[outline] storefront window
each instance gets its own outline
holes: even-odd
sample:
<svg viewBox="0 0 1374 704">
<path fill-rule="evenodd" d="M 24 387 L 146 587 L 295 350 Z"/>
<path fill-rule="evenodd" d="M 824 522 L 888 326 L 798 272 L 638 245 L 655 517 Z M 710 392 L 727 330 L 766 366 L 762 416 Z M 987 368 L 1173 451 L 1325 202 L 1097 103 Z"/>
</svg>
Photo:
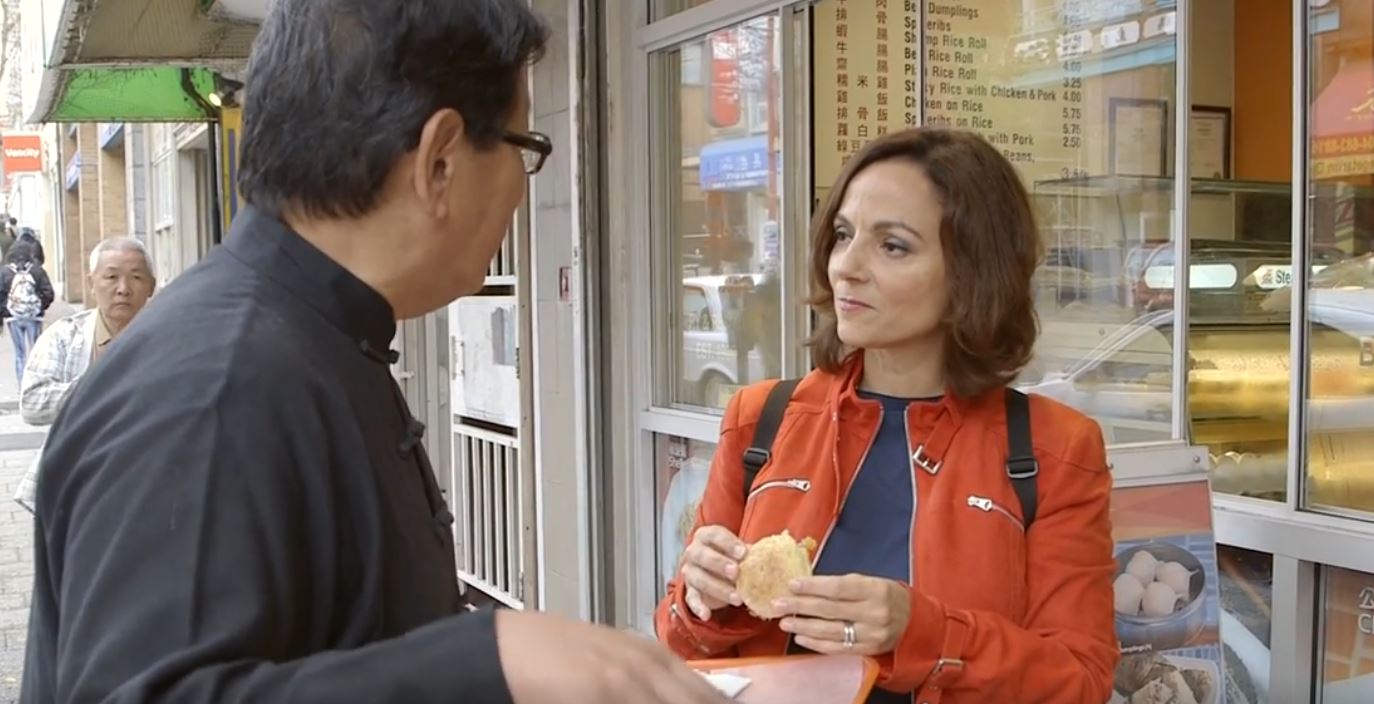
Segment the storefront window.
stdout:
<svg viewBox="0 0 1374 704">
<path fill-rule="evenodd" d="M 1331 0 L 1314 3 L 1309 24 L 1309 214 L 1313 264 L 1323 268 L 1311 278 L 1307 311 L 1311 333 L 1308 406 L 1307 503 L 1311 506 L 1374 512 L 1374 0 Z M 1374 684 L 1365 679 L 1364 700 L 1374 699 Z M 1374 660 L 1364 659 L 1365 672 L 1374 671 Z M 1364 635 L 1364 642 L 1374 647 L 1374 635 Z"/>
<path fill-rule="evenodd" d="M 1025 389 L 1067 402 L 1096 417 L 1110 443 L 1164 440 L 1172 437 L 1172 149 L 1177 25 L 1175 3 L 1164 0 L 1124 2 L 1064 2 L 1057 0 L 973 0 L 927 3 L 923 14 L 904 10 L 911 5 L 880 0 L 821 0 L 814 13 L 814 157 L 817 198 L 823 198 L 845 160 L 871 138 L 915 124 L 944 125 L 977 131 L 998 147 L 1019 170 L 1037 206 L 1047 256 L 1035 279 L 1042 333 L 1034 361 L 1019 379 Z"/>
<path fill-rule="evenodd" d="M 1251 704 L 1267 704 L 1271 661 L 1272 587 L 1273 563 L 1270 555 L 1232 547 L 1218 546 L 1221 609 L 1221 630 L 1228 701 L 1242 701 Z"/>
<path fill-rule="evenodd" d="M 780 254 L 784 230 L 781 217 L 780 52 L 778 17 L 767 15 L 710 34 L 700 40 L 653 56 L 658 93 L 653 102 L 653 120 L 668 142 L 655 151 L 656 201 L 653 211 L 657 229 L 655 259 L 665 270 L 655 303 L 660 328 L 669 331 L 665 349 L 658 350 L 671 378 L 669 395 L 659 403 L 721 409 L 740 386 L 781 375 Z"/>
<path fill-rule="evenodd" d="M 1321 627 L 1322 633 L 1322 704 L 1351 704 L 1374 701 L 1374 575 L 1327 567 L 1323 572 L 1324 590 Z"/>
<path fill-rule="evenodd" d="M 1191 111 L 1189 115 L 1191 192 L 1189 225 L 1191 266 L 1189 352 L 1189 438 L 1210 451 L 1216 491 L 1281 501 L 1287 492 L 1291 319 L 1286 302 L 1292 277 L 1292 116 L 1291 52 L 1274 50 L 1292 42 L 1292 0 L 1256 0 L 1240 4 L 1207 2 L 1192 3 Z M 1225 279 L 1204 273 L 1224 269 L 1230 273 Z"/>
<path fill-rule="evenodd" d="M 711 461 L 717 445 L 669 435 L 656 435 L 654 440 L 657 541 L 657 597 L 662 597 L 667 583 L 674 575 L 689 533 L 694 523 L 699 503 L 706 486 Z"/>
</svg>

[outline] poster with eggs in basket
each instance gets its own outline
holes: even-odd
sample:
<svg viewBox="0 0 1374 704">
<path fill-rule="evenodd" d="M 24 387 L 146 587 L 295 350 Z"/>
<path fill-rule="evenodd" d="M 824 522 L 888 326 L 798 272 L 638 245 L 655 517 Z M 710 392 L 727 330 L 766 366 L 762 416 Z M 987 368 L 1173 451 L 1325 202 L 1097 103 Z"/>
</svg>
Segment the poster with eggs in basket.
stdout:
<svg viewBox="0 0 1374 704">
<path fill-rule="evenodd" d="M 1188 476 L 1174 476 L 1158 483 L 1115 487 L 1111 501 L 1116 563 L 1114 579 L 1115 622 L 1123 656 L 1114 676 L 1113 704 L 1224 704 L 1226 700 L 1223 676 L 1217 555 L 1212 527 L 1210 486 L 1205 471 Z"/>
</svg>

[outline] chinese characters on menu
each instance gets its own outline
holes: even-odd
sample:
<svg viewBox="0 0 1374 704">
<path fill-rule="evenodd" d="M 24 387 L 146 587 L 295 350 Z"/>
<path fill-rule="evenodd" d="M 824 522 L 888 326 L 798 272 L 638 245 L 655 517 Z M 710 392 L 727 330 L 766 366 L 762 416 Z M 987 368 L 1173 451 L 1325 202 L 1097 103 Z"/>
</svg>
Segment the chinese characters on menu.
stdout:
<svg viewBox="0 0 1374 704">
<path fill-rule="evenodd" d="M 819 149 L 834 148 L 834 170 L 872 138 L 916 124 L 945 125 L 980 132 L 1031 180 L 1080 175 L 1084 142 L 1084 64 L 1072 44 L 1076 37 L 1091 46 L 1093 35 L 1054 32 L 1042 60 L 1023 62 L 1008 50 L 1022 22 L 1022 3 L 1003 0 L 833 0 L 823 3 L 817 29 L 817 142 Z M 823 167 L 817 178 L 822 183 L 831 175 Z"/>
</svg>

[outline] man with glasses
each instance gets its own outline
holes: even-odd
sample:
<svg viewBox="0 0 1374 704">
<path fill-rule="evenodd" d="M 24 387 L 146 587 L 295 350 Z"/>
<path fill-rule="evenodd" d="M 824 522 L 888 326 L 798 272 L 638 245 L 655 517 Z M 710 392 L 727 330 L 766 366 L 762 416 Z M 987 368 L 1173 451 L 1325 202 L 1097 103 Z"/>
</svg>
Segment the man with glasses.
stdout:
<svg viewBox="0 0 1374 704">
<path fill-rule="evenodd" d="M 449 513 L 421 443 L 424 426 L 411 417 L 390 372 L 397 321 L 424 315 L 478 290 L 527 184 L 552 150 L 548 138 L 527 131 L 526 69 L 543 47 L 547 31 L 521 0 L 275 0 L 254 48 L 246 83 L 239 189 L 249 206 L 238 215 L 225 244 L 175 281 L 129 326 L 75 389 L 49 434 L 38 490 L 36 576 L 21 702 L 466 702 L 661 702 L 703 704 L 722 701 L 710 684 L 647 639 L 545 615 L 507 611 L 462 615 Z"/>
</svg>

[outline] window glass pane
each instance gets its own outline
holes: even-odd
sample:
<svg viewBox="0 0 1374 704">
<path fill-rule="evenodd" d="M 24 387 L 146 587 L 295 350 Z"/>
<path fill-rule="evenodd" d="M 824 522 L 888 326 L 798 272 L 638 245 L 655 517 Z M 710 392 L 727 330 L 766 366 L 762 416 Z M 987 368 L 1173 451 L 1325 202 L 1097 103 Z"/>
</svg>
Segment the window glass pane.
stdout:
<svg viewBox="0 0 1374 704">
<path fill-rule="evenodd" d="M 695 285 L 688 285 L 683 287 L 683 300 L 681 316 L 684 331 L 707 332 L 714 332 L 716 328 L 709 300 L 703 288 Z"/>
<path fill-rule="evenodd" d="M 1241 6 L 1230 3 L 1193 3 L 1194 38 L 1190 130 L 1191 202 L 1189 384 L 1190 437 L 1212 453 L 1214 487 L 1219 491 L 1280 501 L 1286 496 L 1291 327 L 1285 286 L 1291 279 L 1291 212 L 1292 72 L 1291 53 L 1273 49 L 1291 41 L 1291 0 L 1258 0 Z"/>
<path fill-rule="evenodd" d="M 675 573 L 687 536 L 694 523 L 699 502 L 705 489 L 711 461 L 717 445 L 670 435 L 656 435 L 654 439 L 656 508 L 657 588 L 656 599 L 665 593 L 665 586 Z"/>
<path fill-rule="evenodd" d="M 1272 556 L 1265 554 L 1227 546 L 1218 546 L 1221 609 L 1221 631 L 1224 653 L 1227 701 L 1254 704 L 1267 704 L 1270 700 L 1268 696 L 1270 662 L 1272 610 Z"/>
<path fill-rule="evenodd" d="M 881 0 L 821 0 L 814 15 L 814 150 L 817 197 L 824 198 L 845 160 L 870 138 L 920 122 L 976 130 L 997 146 L 1019 170 L 1037 208 L 1047 255 L 1036 277 L 1037 306 L 1043 330 L 1035 359 L 1019 380 L 1027 389 L 1068 402 L 1099 419 L 1109 443 L 1161 440 L 1171 437 L 1171 291 L 1148 286 L 1171 278 L 1172 121 L 1175 86 L 1176 22 L 1174 2 L 1063 2 L 1059 0 L 978 0 L 926 4 L 924 14 L 910 11 L 913 3 Z"/>
<path fill-rule="evenodd" d="M 1327 568 L 1323 570 L 1324 592 L 1322 615 L 1322 704 L 1363 704 L 1374 700 L 1374 575 L 1334 568 Z"/>
<path fill-rule="evenodd" d="M 1327 3 L 1313 3 L 1309 42 L 1309 214 L 1312 264 L 1323 267 L 1311 280 L 1307 309 L 1311 339 L 1306 502 L 1313 506 L 1374 512 L 1374 0 L 1333 0 Z"/>
<path fill-rule="evenodd" d="M 689 9 L 708 4 L 712 0 L 649 0 L 651 21 L 658 20 Z"/>
<path fill-rule="evenodd" d="M 779 96 L 780 56 L 778 17 L 767 15 L 715 32 L 689 45 L 653 56 L 659 94 L 654 102 L 656 131 L 668 139 L 654 155 L 657 186 L 655 260 L 666 269 L 663 281 L 677 293 L 657 292 L 658 325 L 671 334 L 659 358 L 667 360 L 670 392 L 660 403 L 721 409 L 740 386 L 780 375 L 779 248 L 782 242 L 780 180 L 781 173 Z"/>
</svg>

